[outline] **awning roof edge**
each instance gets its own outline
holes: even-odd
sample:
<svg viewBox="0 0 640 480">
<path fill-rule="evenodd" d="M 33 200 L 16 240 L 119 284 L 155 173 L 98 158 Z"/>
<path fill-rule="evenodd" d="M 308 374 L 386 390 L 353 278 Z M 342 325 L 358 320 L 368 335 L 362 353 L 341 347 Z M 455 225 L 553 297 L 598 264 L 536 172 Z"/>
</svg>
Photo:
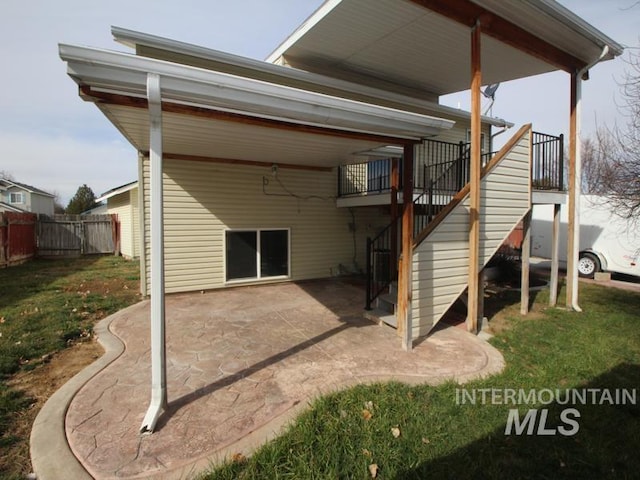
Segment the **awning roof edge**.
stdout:
<svg viewBox="0 0 640 480">
<path fill-rule="evenodd" d="M 154 35 L 118 27 L 113 25 L 111 29 L 115 40 L 120 43 L 134 49 L 141 45 L 174 54 L 184 55 L 227 65 L 252 71 L 259 75 L 265 75 L 274 76 L 302 83 L 311 89 L 317 87 L 341 90 L 346 94 L 365 95 L 373 99 L 377 99 L 381 102 L 392 102 L 405 110 L 421 114 L 417 109 L 455 117 L 469 119 L 470 112 L 429 101 L 386 90 L 380 89 L 294 68 L 286 67 L 225 52 Z M 482 122 L 499 127 L 512 127 L 514 124 L 501 118 L 482 116 Z"/>
<path fill-rule="evenodd" d="M 102 194 L 100 197 L 96 198 L 96 202 L 102 202 L 110 198 L 119 194 L 125 193 L 132 190 L 138 186 L 138 181 L 134 181 L 129 183 L 112 189 Z"/>
<path fill-rule="evenodd" d="M 451 128 L 455 122 L 448 120 L 302 90 L 257 80 L 124 53 L 92 48 L 60 44 L 59 49 L 60 57 L 68 63 L 68 73 L 80 85 L 89 85 L 98 89 L 142 97 L 146 96 L 146 75 L 150 72 L 159 74 L 162 78 L 163 101 L 196 105 L 218 110 L 238 112 L 260 118 L 273 118 L 305 124 L 395 137 L 407 140 L 418 140 L 435 135 L 441 130 Z"/>
</svg>

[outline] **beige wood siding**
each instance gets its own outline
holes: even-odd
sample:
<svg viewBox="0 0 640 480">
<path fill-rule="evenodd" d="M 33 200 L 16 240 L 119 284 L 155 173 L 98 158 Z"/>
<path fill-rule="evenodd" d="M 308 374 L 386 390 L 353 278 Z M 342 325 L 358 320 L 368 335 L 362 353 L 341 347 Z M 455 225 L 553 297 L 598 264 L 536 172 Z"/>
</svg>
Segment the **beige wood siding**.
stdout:
<svg viewBox="0 0 640 480">
<path fill-rule="evenodd" d="M 139 225 L 140 219 L 139 210 L 139 198 L 138 200 L 139 193 L 137 187 L 129 191 L 131 210 L 131 238 L 133 257 L 138 258 L 140 255 L 140 229 Z"/>
<path fill-rule="evenodd" d="M 220 288 L 226 286 L 224 239 L 226 229 L 290 228 L 290 279 L 297 280 L 328 277 L 364 268 L 365 240 L 388 223 L 389 218 L 380 208 L 350 209 L 336 208 L 337 171 L 321 172 L 280 168 L 275 178 L 270 167 L 231 165 L 216 163 L 164 160 L 165 275 L 167 292 L 177 292 Z M 145 217 L 146 273 L 147 283 L 149 278 L 149 161 L 144 159 L 143 170 Z"/>
<path fill-rule="evenodd" d="M 414 251 L 413 262 L 413 289 L 412 302 L 413 334 L 414 338 L 427 334 L 453 303 L 467 287 L 468 275 L 468 254 L 469 196 L 467 196 Z M 481 185 L 481 224 L 480 261 L 483 268 L 502 243 L 530 208 L 530 129 L 501 162 L 487 175 L 483 178 Z"/>
<path fill-rule="evenodd" d="M 130 258 L 134 257 L 133 245 L 132 210 L 130 198 L 130 191 L 115 195 L 107 200 L 108 209 L 108 213 L 117 215 L 120 227 L 120 251 L 123 256 Z"/>
</svg>

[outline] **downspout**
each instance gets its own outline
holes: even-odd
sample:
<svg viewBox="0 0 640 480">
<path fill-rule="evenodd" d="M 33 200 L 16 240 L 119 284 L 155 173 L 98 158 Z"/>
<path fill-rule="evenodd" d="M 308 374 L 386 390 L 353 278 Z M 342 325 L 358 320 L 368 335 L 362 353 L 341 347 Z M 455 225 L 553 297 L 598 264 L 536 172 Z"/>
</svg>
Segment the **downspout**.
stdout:
<svg viewBox="0 0 640 480">
<path fill-rule="evenodd" d="M 151 269 L 151 297 L 150 301 L 151 319 L 151 363 L 152 383 L 150 404 L 140 429 L 140 433 L 151 433 L 167 404 L 166 375 L 165 309 L 164 282 L 163 177 L 162 112 L 160 78 L 158 74 L 148 73 L 147 78 L 147 92 L 150 128 L 150 191 Z"/>
<path fill-rule="evenodd" d="M 609 46 L 605 44 L 599 57 L 594 61 L 587 65 L 577 72 L 576 79 L 576 132 L 575 159 L 574 197 L 574 228 L 573 232 L 569 232 L 573 237 L 573 250 L 568 252 L 572 259 L 573 268 L 567 274 L 572 276 L 573 288 L 571 294 L 571 300 L 570 305 L 573 310 L 579 312 L 583 311 L 578 304 L 578 273 L 577 268 L 579 253 L 580 229 L 580 215 L 581 177 L 582 164 L 581 153 L 581 115 L 582 83 L 583 79 L 589 70 L 603 59 L 609 53 Z"/>
</svg>

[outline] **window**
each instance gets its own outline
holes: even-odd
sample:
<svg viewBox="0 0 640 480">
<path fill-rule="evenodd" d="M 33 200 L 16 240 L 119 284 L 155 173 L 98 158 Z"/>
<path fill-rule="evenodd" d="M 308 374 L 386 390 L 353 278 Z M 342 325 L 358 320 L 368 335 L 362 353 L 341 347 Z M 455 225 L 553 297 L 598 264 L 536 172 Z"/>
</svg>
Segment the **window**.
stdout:
<svg viewBox="0 0 640 480">
<path fill-rule="evenodd" d="M 10 203 L 13 204 L 24 204 L 25 202 L 24 197 L 24 193 L 22 192 L 13 192 L 11 193 L 10 194 Z"/>
<path fill-rule="evenodd" d="M 486 137 L 485 132 L 481 132 L 481 153 L 485 153 L 487 150 Z M 466 143 L 470 145 L 471 141 L 471 130 L 467 128 L 466 133 Z"/>
<path fill-rule="evenodd" d="M 289 273 L 289 230 L 283 229 L 227 231 L 225 237 L 226 253 L 225 257 L 226 263 L 226 281 L 234 281 L 280 277 L 287 277 Z"/>
</svg>

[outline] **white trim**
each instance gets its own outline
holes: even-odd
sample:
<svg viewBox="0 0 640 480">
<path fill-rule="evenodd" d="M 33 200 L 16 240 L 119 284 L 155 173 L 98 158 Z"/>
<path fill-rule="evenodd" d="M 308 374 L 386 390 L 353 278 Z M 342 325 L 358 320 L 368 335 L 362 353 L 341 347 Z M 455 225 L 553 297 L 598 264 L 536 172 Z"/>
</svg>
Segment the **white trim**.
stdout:
<svg viewBox="0 0 640 480">
<path fill-rule="evenodd" d="M 263 228 L 242 228 L 238 229 L 230 228 L 223 229 L 223 269 L 225 286 L 241 285 L 251 283 L 270 281 L 285 280 L 291 279 L 291 227 L 275 227 L 273 228 L 265 227 Z M 256 277 L 250 277 L 228 280 L 227 275 L 227 233 L 231 233 L 246 232 L 256 232 Z M 261 256 L 260 239 L 262 231 L 287 231 L 287 275 L 268 276 L 264 277 L 261 274 Z"/>
<path fill-rule="evenodd" d="M 25 192 L 19 191 L 21 192 L 8 192 L 9 194 L 9 201 L 8 203 L 12 205 L 25 205 L 26 203 L 26 199 Z M 12 197 L 14 196 L 18 196 L 20 197 L 20 201 L 14 201 Z"/>
<path fill-rule="evenodd" d="M 245 70 L 249 76 L 276 78 L 284 85 L 291 81 L 304 82 L 305 88 L 309 90 L 329 88 L 342 91 L 350 95 L 366 96 L 371 98 L 373 103 L 380 102 L 392 102 L 402 106 L 402 109 L 410 111 L 425 110 L 433 113 L 469 119 L 470 113 L 459 109 L 394 92 L 384 90 L 302 70 L 286 67 L 272 63 L 268 63 L 187 43 L 113 26 L 112 31 L 115 40 L 130 47 L 138 45 L 143 45 L 167 52 L 199 58 L 238 69 Z M 483 116 L 482 122 L 498 127 L 513 127 L 513 124 L 502 119 Z"/>
<path fill-rule="evenodd" d="M 80 84 L 89 85 L 98 90 L 144 97 L 147 72 L 163 76 L 163 101 L 188 104 L 226 111 L 235 111 L 261 118 L 270 118 L 297 123 L 413 140 L 418 140 L 438 134 L 441 130 L 453 127 L 454 121 L 336 97 L 243 77 L 132 55 L 85 47 L 59 45 L 61 59 L 68 62 L 68 74 Z"/>
<path fill-rule="evenodd" d="M 320 21 L 342 2 L 342 0 L 327 0 L 314 12 L 266 58 L 265 62 L 273 63 L 279 60 L 285 52 L 307 33 Z"/>
<path fill-rule="evenodd" d="M 107 200 L 112 197 L 120 194 L 125 193 L 138 187 L 138 180 L 125 185 L 109 191 L 105 193 L 101 196 L 96 199 L 96 202 L 102 202 Z"/>
</svg>

